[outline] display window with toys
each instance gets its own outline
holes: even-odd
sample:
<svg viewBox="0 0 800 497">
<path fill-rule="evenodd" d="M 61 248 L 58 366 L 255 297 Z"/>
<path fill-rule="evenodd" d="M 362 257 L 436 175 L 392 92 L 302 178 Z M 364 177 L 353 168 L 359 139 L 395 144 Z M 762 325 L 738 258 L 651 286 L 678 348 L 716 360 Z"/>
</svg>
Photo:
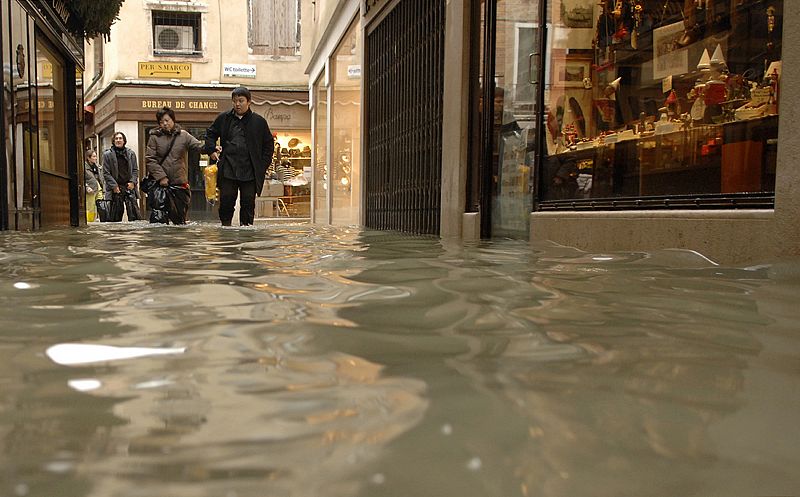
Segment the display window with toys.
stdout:
<svg viewBox="0 0 800 497">
<path fill-rule="evenodd" d="M 538 199 L 540 206 L 557 206 L 562 203 L 624 206 L 627 198 L 636 206 L 716 204 L 720 206 L 767 205 L 774 194 L 780 96 L 783 0 L 553 0 L 546 43 L 549 55 L 545 68 L 544 109 Z"/>
</svg>

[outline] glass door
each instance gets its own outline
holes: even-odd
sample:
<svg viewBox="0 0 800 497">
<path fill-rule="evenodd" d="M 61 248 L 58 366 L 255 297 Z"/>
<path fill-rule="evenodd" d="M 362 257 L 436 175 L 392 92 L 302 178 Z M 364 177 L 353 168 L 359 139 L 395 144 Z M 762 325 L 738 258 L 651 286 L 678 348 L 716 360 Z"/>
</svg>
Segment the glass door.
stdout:
<svg viewBox="0 0 800 497">
<path fill-rule="evenodd" d="M 482 13 L 484 38 L 482 84 L 482 101 L 491 102 L 492 112 L 482 116 L 483 134 L 484 151 L 483 155 L 484 171 L 482 178 L 482 236 L 527 238 L 529 234 L 529 218 L 533 209 L 534 165 L 537 156 L 541 103 L 539 79 L 542 62 L 542 29 L 541 0 L 496 0 L 485 6 Z"/>
</svg>

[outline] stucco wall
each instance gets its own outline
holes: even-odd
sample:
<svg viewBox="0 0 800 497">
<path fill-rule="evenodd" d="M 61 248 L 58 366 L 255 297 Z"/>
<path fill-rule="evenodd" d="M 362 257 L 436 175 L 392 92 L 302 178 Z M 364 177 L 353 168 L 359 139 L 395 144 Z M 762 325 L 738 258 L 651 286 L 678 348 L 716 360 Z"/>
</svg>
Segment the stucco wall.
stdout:
<svg viewBox="0 0 800 497">
<path fill-rule="evenodd" d="M 282 87 L 303 88 L 307 86 L 307 77 L 304 70 L 311 52 L 314 29 L 311 23 L 314 5 L 307 1 L 301 2 L 301 48 L 299 57 L 282 57 L 277 59 L 248 53 L 248 25 L 247 2 L 243 0 L 214 0 L 183 2 L 152 0 L 130 0 L 123 3 L 119 15 L 119 20 L 112 25 L 110 39 L 104 46 L 104 77 L 88 97 L 90 99 L 113 80 L 138 79 L 138 62 L 190 62 L 192 66 L 192 79 L 180 79 L 184 83 L 198 83 L 207 84 L 215 81 L 231 84 L 243 84 L 253 87 Z M 201 57 L 165 56 L 153 56 L 151 10 L 172 10 L 200 12 L 202 21 L 201 30 L 203 53 Z M 249 64 L 256 66 L 257 78 L 234 78 L 223 76 L 222 66 L 226 63 Z M 87 75 L 87 85 L 95 73 L 93 60 L 94 44 L 90 43 L 86 45 Z M 159 79 L 147 78 L 154 81 Z"/>
</svg>

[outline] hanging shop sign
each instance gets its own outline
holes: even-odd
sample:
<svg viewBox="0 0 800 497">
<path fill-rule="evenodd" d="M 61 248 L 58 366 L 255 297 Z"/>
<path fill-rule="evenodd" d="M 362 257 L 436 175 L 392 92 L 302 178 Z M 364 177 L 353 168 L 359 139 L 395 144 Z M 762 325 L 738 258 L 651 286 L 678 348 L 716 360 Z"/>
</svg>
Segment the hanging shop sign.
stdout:
<svg viewBox="0 0 800 497">
<path fill-rule="evenodd" d="M 161 62 L 138 62 L 138 78 L 182 79 L 191 79 L 192 75 L 192 63 Z"/>
<path fill-rule="evenodd" d="M 223 76 L 227 77 L 256 78 L 256 66 L 248 64 L 239 64 L 227 63 L 223 65 Z"/>
</svg>

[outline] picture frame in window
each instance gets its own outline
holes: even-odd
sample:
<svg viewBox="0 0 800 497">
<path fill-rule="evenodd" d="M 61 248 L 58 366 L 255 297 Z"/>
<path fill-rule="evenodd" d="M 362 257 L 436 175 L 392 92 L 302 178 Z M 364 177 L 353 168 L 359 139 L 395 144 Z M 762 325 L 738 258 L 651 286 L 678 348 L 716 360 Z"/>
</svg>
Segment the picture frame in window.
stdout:
<svg viewBox="0 0 800 497">
<path fill-rule="evenodd" d="M 567 56 L 566 58 L 558 60 L 554 60 L 554 85 L 558 87 L 573 88 L 584 87 L 584 82 L 587 78 L 591 79 L 591 58 L 582 57 L 573 57 Z"/>
</svg>

